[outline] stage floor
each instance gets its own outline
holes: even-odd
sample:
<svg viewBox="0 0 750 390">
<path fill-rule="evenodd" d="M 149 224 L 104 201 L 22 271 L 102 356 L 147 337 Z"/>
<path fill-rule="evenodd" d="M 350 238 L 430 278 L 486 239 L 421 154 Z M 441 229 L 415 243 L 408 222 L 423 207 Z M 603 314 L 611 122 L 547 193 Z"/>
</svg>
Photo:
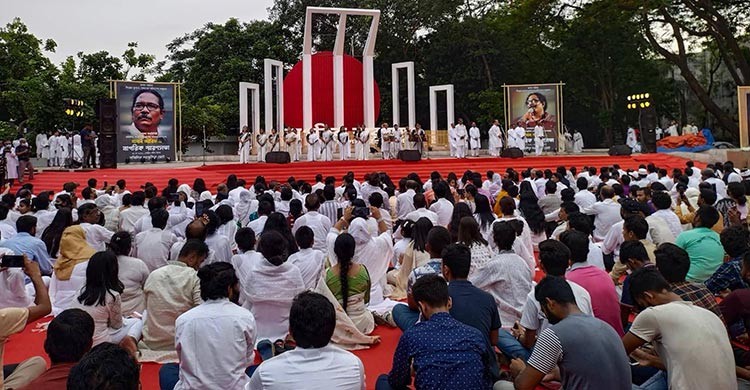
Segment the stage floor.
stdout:
<svg viewBox="0 0 750 390">
<path fill-rule="evenodd" d="M 584 166 L 592 166 L 599 167 L 619 164 L 623 169 L 636 168 L 641 164 L 653 163 L 669 171 L 673 168 L 683 168 L 687 160 L 670 154 L 655 153 L 626 156 L 592 155 L 593 154 L 526 157 L 516 159 L 483 157 L 462 159 L 448 158 L 427 159 L 417 162 L 403 162 L 399 160 L 336 161 L 324 162 L 298 162 L 287 164 L 252 163 L 248 164 L 228 163 L 214 163 L 204 166 L 195 163 L 145 164 L 131 164 L 118 169 L 103 169 L 88 171 L 58 171 L 47 169 L 37 174 L 33 182 L 35 192 L 46 190 L 60 191 L 63 183 L 72 181 L 84 185 L 89 178 L 97 178 L 101 187 L 105 181 L 112 185 L 119 179 L 125 179 L 130 190 L 137 189 L 146 182 L 151 182 L 162 189 L 170 178 L 176 178 L 182 183 L 192 184 L 195 178 L 202 177 L 211 190 L 224 181 L 229 174 L 234 174 L 250 182 L 254 181 L 256 176 L 261 175 L 268 180 L 286 181 L 289 176 L 312 182 L 316 174 L 320 173 L 326 176 L 333 175 L 339 180 L 347 171 L 352 171 L 358 180 L 362 180 L 364 174 L 372 172 L 387 172 L 394 181 L 415 171 L 423 180 L 427 180 L 431 172 L 438 171 L 444 176 L 453 171 L 460 177 L 466 169 L 480 172 L 484 175 L 487 170 L 502 171 L 509 167 L 519 170 L 529 168 L 554 169 L 558 166 L 562 165 L 568 168 L 575 165 L 579 170 Z"/>
</svg>

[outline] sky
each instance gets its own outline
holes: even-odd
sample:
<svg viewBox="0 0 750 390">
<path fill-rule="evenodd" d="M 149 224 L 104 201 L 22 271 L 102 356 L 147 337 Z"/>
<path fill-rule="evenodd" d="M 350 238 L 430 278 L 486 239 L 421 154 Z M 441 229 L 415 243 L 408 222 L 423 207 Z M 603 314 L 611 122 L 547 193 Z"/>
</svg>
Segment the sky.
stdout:
<svg viewBox="0 0 750 390">
<path fill-rule="evenodd" d="M 80 51 L 90 53 L 105 50 L 118 58 L 125 51 L 129 42 L 138 42 L 140 52 L 152 54 L 160 61 L 168 54 L 166 45 L 174 39 L 199 28 L 208 22 L 223 23 L 231 17 L 244 21 L 268 19 L 268 9 L 274 0 L 149 0 L 144 1 L 104 0 L 2 0 L 2 10 L 0 14 L 0 23 L 2 27 L 17 16 L 27 25 L 30 32 L 40 39 L 53 39 L 58 45 L 55 53 L 46 53 L 55 64 L 59 65 L 69 56 L 75 56 Z"/>
</svg>

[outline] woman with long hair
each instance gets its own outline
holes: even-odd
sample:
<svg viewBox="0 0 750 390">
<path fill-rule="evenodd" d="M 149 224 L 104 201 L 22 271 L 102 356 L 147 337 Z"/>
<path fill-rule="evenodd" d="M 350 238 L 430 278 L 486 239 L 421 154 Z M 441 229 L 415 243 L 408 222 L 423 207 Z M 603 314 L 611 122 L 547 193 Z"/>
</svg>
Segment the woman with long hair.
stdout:
<svg viewBox="0 0 750 390">
<path fill-rule="evenodd" d="M 492 254 L 487 240 L 483 238 L 479 225 L 474 218 L 470 217 L 464 217 L 460 220 L 458 238 L 457 242 L 470 248 L 471 254 L 470 276 L 479 270 L 491 260 Z"/>
<path fill-rule="evenodd" d="M 257 262 L 248 275 L 247 280 L 254 281 L 245 285 L 250 308 L 256 319 L 257 341 L 266 339 L 272 342 L 285 338 L 289 325 L 289 311 L 295 296 L 304 290 L 305 286 L 300 270 L 292 264 L 287 262 L 289 255 L 287 247 L 288 240 L 280 233 L 274 230 L 263 230 L 257 245 L 257 250 L 262 255 L 262 259 Z"/>
<path fill-rule="evenodd" d="M 289 255 L 296 253 L 299 250 L 292 232 L 290 228 L 286 217 L 282 214 L 278 212 L 273 212 L 268 217 L 264 226 L 263 232 L 272 231 L 276 231 L 284 237 L 286 241 L 286 246 Z"/>
<path fill-rule="evenodd" d="M 289 214 L 287 220 L 289 227 L 292 228 L 297 218 L 301 217 L 304 213 L 302 204 L 301 200 L 297 199 L 292 199 L 289 204 Z"/>
<path fill-rule="evenodd" d="M 448 229 L 451 235 L 452 242 L 458 242 L 458 233 L 460 222 L 463 217 L 470 216 L 474 216 L 468 204 L 460 202 L 455 205 L 450 222 L 448 225 Z"/>
<path fill-rule="evenodd" d="M 118 277 L 123 285 L 123 290 L 121 293 L 121 306 L 123 316 L 129 316 L 134 312 L 143 313 L 145 306 L 145 299 L 143 290 L 146 280 L 149 275 L 149 270 L 145 263 L 140 259 L 129 256 L 132 246 L 132 239 L 130 233 L 121 231 L 114 234 L 111 239 L 109 245 L 110 250 L 117 256 L 118 270 Z"/>
<path fill-rule="evenodd" d="M 374 330 L 374 319 L 372 314 L 367 308 L 370 298 L 371 281 L 369 273 L 365 266 L 354 262 L 356 244 L 354 239 L 349 233 L 342 233 L 336 239 L 334 245 L 334 252 L 337 257 L 337 264 L 327 270 L 326 275 L 326 285 L 360 332 L 368 334 Z"/>
<path fill-rule="evenodd" d="M 490 205 L 489 200 L 484 194 L 477 194 L 474 199 L 476 208 L 474 212 L 474 216 L 484 239 L 489 243 L 492 239 L 492 225 L 497 218 Z"/>
<path fill-rule="evenodd" d="M 389 271 L 387 275 L 387 282 L 392 285 L 393 289 L 389 298 L 396 300 L 406 298 L 406 289 L 409 276 L 413 270 L 429 262 L 430 256 L 426 249 L 427 236 L 433 225 L 431 221 L 425 216 L 414 222 L 408 221 L 410 225 L 408 229 L 410 234 L 406 249 L 399 260 L 400 264 L 399 268 Z"/>
<path fill-rule="evenodd" d="M 545 216 L 538 204 L 538 199 L 529 182 L 522 182 L 520 188 L 518 209 L 526 221 L 531 231 L 532 241 L 535 247 L 542 241 L 546 239 L 545 225 Z"/>
<path fill-rule="evenodd" d="M 231 206 L 223 204 L 218 206 L 215 212 L 219 217 L 220 221 L 220 225 L 217 230 L 217 233 L 222 235 L 228 238 L 231 244 L 232 251 L 237 251 L 237 244 L 233 241 L 238 228 L 238 223 L 234 218 L 234 214 Z"/>
<path fill-rule="evenodd" d="M 128 329 L 140 320 L 136 319 L 123 319 L 121 308 L 121 294 L 124 288 L 118 277 L 118 263 L 115 254 L 109 251 L 102 251 L 94 254 L 89 261 L 86 273 L 86 281 L 77 299 L 77 306 L 87 312 L 93 318 L 95 326 L 92 345 L 95 346 L 104 342 L 119 343 L 127 334 Z"/>
<path fill-rule="evenodd" d="M 73 224 L 72 211 L 66 207 L 58 210 L 49 226 L 44 231 L 40 237 L 45 244 L 47 251 L 51 258 L 57 258 L 59 253 L 60 245 L 64 230 Z"/>
</svg>

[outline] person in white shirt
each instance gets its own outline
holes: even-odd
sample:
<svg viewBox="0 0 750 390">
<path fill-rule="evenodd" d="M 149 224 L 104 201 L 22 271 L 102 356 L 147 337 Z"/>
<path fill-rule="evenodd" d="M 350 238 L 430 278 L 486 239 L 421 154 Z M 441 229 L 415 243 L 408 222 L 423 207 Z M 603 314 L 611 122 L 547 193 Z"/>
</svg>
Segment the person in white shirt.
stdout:
<svg viewBox="0 0 750 390">
<path fill-rule="evenodd" d="M 135 230 L 135 225 L 137 221 L 149 213 L 148 209 L 144 207 L 145 195 L 142 191 L 137 191 L 131 195 L 131 205 L 120 212 L 119 230 L 127 231 L 132 234 Z"/>
<path fill-rule="evenodd" d="M 314 289 L 320 279 L 324 269 L 325 252 L 312 249 L 314 242 L 314 233 L 310 227 L 306 226 L 302 226 L 295 232 L 295 240 L 299 248 L 299 251 L 289 256 L 287 261 L 299 268 L 304 282 L 305 289 Z"/>
<path fill-rule="evenodd" d="M 500 199 L 499 205 L 502 216 L 493 223 L 493 229 L 495 224 L 501 221 L 518 221 L 522 226 L 518 225 L 517 233 L 520 230 L 520 234 L 513 243 L 513 252 L 525 260 L 531 277 L 535 275 L 536 261 L 534 255 L 533 243 L 531 230 L 525 219 L 521 216 L 516 214 L 517 205 L 514 199 L 509 196 L 506 196 Z M 490 241 L 490 246 L 493 250 L 497 250 L 494 239 Z"/>
<path fill-rule="evenodd" d="M 204 264 L 210 264 L 216 262 L 230 262 L 232 255 L 232 243 L 229 238 L 224 236 L 218 232 L 218 230 L 221 224 L 221 219 L 214 211 L 208 210 L 204 214 L 208 219 L 206 226 L 206 242 L 212 255 L 207 260 Z"/>
<path fill-rule="evenodd" d="M 657 211 L 651 214 L 648 218 L 661 218 L 667 225 L 672 234 L 675 238 L 678 237 L 683 230 L 679 218 L 674 211 L 671 210 L 672 200 L 668 193 L 660 191 L 652 193 L 652 203 L 657 210 Z"/>
<path fill-rule="evenodd" d="M 290 161 L 299 161 L 299 143 L 300 139 L 296 129 L 292 128 L 284 128 L 284 142 L 286 146 L 287 151 L 290 155 Z"/>
<path fill-rule="evenodd" d="M 589 216 L 579 212 L 577 213 L 572 213 L 568 215 L 568 231 L 560 233 L 560 239 L 563 243 L 567 232 L 574 230 L 585 234 L 588 239 L 588 252 L 586 261 L 590 264 L 595 266 L 601 270 L 605 270 L 605 266 L 603 256 L 603 252 L 600 246 L 593 242 L 592 235 L 593 228 L 590 221 Z"/>
<path fill-rule="evenodd" d="M 163 209 L 156 209 L 151 214 L 151 223 L 153 227 L 136 235 L 134 242 L 133 256 L 141 259 L 146 265 L 150 272 L 167 265 L 172 245 L 177 241 L 176 235 L 166 229 L 167 221 L 169 217 L 169 213 Z"/>
<path fill-rule="evenodd" d="M 360 160 L 367 160 L 369 155 L 370 147 L 370 135 L 369 130 L 363 127 L 356 129 L 354 134 L 355 140 L 355 159 Z"/>
<path fill-rule="evenodd" d="M 287 261 L 288 257 L 287 241 L 278 231 L 269 231 L 263 233 L 257 245 L 259 251 L 262 255 L 262 259 L 255 264 L 248 275 L 246 286 L 250 309 L 257 320 L 257 337 L 259 341 L 285 339 L 289 328 L 289 310 L 295 296 L 306 289 L 299 268 Z"/>
<path fill-rule="evenodd" d="M 320 149 L 321 154 L 320 156 L 323 161 L 331 161 L 333 157 L 333 153 L 334 139 L 333 131 L 326 125 L 322 132 L 320 134 L 320 140 L 321 144 Z"/>
<path fill-rule="evenodd" d="M 416 190 L 419 188 L 419 184 L 415 181 L 411 180 L 407 180 L 405 185 L 406 191 L 398 195 L 396 199 L 396 208 L 397 212 L 396 215 L 398 220 L 406 220 L 406 216 L 410 213 L 416 210 L 413 199 L 416 194 Z"/>
<path fill-rule="evenodd" d="M 620 204 L 613 199 L 615 194 L 611 186 L 605 186 L 600 189 L 600 194 L 602 201 L 597 202 L 590 206 L 581 209 L 584 214 L 595 216 L 594 225 L 594 240 L 597 242 L 603 241 L 611 227 L 622 219 L 620 215 Z"/>
<path fill-rule="evenodd" d="M 424 194 L 418 193 L 413 196 L 412 200 L 415 208 L 415 210 L 411 212 L 406 215 L 405 219 L 410 221 L 415 222 L 421 218 L 424 217 L 428 218 L 434 225 L 438 225 L 438 214 L 426 208 L 426 200 Z"/>
<path fill-rule="evenodd" d="M 463 123 L 462 119 L 458 119 L 458 123 L 455 127 L 454 132 L 454 139 L 455 157 L 460 158 L 466 158 L 466 152 L 468 133 L 466 127 Z"/>
<path fill-rule="evenodd" d="M 448 200 L 448 196 L 452 196 L 446 182 L 440 180 L 433 188 L 435 194 L 436 200 L 435 202 L 431 204 L 429 209 L 437 214 L 438 218 L 437 224 L 446 227 L 451 221 L 454 206 L 452 202 Z"/>
<path fill-rule="evenodd" d="M 265 131 L 262 127 L 256 136 L 256 141 L 258 145 L 257 158 L 257 162 L 265 162 L 265 157 L 270 145 L 269 144 L 269 136 L 265 132 Z"/>
<path fill-rule="evenodd" d="M 488 149 L 489 155 L 495 157 L 499 156 L 499 151 L 503 148 L 503 143 L 502 134 L 500 129 L 498 120 L 494 120 L 492 125 L 488 133 L 489 141 Z"/>
<path fill-rule="evenodd" d="M 329 218 L 319 213 L 318 212 L 320 205 L 320 198 L 315 194 L 309 194 L 305 200 L 305 208 L 309 211 L 295 221 L 292 231 L 294 233 L 302 226 L 308 226 L 313 230 L 315 237 L 315 242 L 312 248 L 325 253 L 327 248 L 326 239 L 327 235 L 331 228 L 332 224 Z"/>
<path fill-rule="evenodd" d="M 274 211 L 274 204 L 270 202 L 263 200 L 258 203 L 257 213 L 258 217 L 257 219 L 250 221 L 246 226 L 250 228 L 256 233 L 256 237 L 258 237 L 263 233 L 265 224 L 267 220 L 269 215 Z"/>
<path fill-rule="evenodd" d="M 456 139 L 456 133 L 455 135 L 456 129 L 454 123 L 450 123 L 448 127 L 447 133 L 449 146 L 449 153 L 451 157 L 455 157 L 456 155 L 456 146 L 457 148 Z"/>
<path fill-rule="evenodd" d="M 240 157 L 240 163 L 245 164 L 250 162 L 250 158 L 252 147 L 253 141 L 253 137 L 247 125 L 243 126 L 240 134 L 238 138 L 238 145 L 239 143 L 238 153 Z"/>
<path fill-rule="evenodd" d="M 248 284 L 253 282 L 248 279 L 255 264 L 262 260 L 262 256 L 259 252 L 255 251 L 256 241 L 256 235 L 252 229 L 245 227 L 238 230 L 234 240 L 238 248 L 238 254 L 232 256 L 230 262 L 233 266 L 237 274 L 239 281 L 239 304 L 243 307 L 247 309 L 251 307 L 248 296 Z"/>
<path fill-rule="evenodd" d="M 320 160 L 320 155 L 319 157 L 320 149 L 320 138 L 316 129 L 315 128 L 311 128 L 306 136 L 307 148 L 308 157 L 308 161 L 313 161 Z"/>
<path fill-rule="evenodd" d="M 533 288 L 529 293 L 522 311 L 519 327 L 512 327 L 510 331 L 500 328 L 498 335 L 498 348 L 510 358 L 520 358 L 527 361 L 536 342 L 536 336 L 551 325 L 548 318 L 541 309 L 541 305 L 535 297 Z M 548 276 L 564 277 L 569 264 L 570 253 L 567 247 L 559 241 L 551 239 L 539 243 L 539 259 L 540 269 Z M 576 304 L 582 312 L 588 315 L 593 315 L 590 294 L 581 286 L 571 281 L 567 281 L 571 288 L 575 297 Z"/>
<path fill-rule="evenodd" d="M 488 292 L 494 297 L 500 315 L 501 323 L 507 328 L 511 328 L 521 317 L 521 313 L 528 295 L 532 288 L 532 278 L 529 267 L 523 259 L 512 251 L 513 243 L 516 239 L 516 231 L 510 222 L 498 222 L 493 225 L 493 239 L 499 251 L 488 263 L 469 276 L 469 281 L 478 288 Z"/>
<path fill-rule="evenodd" d="M 215 263 L 202 267 L 197 273 L 200 283 L 202 303 L 182 314 L 175 320 L 175 345 L 179 358 L 179 365 L 173 363 L 162 366 L 160 370 L 160 385 L 172 384 L 175 379 L 179 378 L 173 388 L 178 390 L 203 388 L 208 389 L 242 389 L 250 380 L 244 371 L 254 362 L 254 351 L 257 334 L 255 318 L 251 312 L 238 305 L 239 293 L 238 278 L 232 265 L 227 263 Z"/>
<path fill-rule="evenodd" d="M 574 129 L 573 132 L 573 152 L 577 154 L 581 153 L 583 149 L 584 145 L 584 141 L 581 133 L 576 129 Z"/>
<path fill-rule="evenodd" d="M 85 204 L 78 208 L 78 220 L 81 227 L 84 231 L 87 241 L 91 247 L 98 251 L 102 251 L 106 249 L 106 245 L 109 243 L 113 233 L 101 225 L 98 224 L 100 219 L 101 213 L 95 204 L 88 203 L 90 204 Z"/>
<path fill-rule="evenodd" d="M 543 153 L 544 147 L 545 138 L 546 138 L 544 129 L 541 125 L 537 125 L 534 129 L 534 137 L 535 155 L 539 156 Z"/>
<path fill-rule="evenodd" d="M 112 251 L 117 255 L 118 265 L 118 278 L 123 284 L 123 290 L 121 294 L 122 308 L 122 313 L 124 317 L 128 317 L 135 313 L 144 313 L 145 305 L 143 288 L 150 272 L 148 268 L 144 262 L 137 258 L 129 256 L 131 251 L 132 241 L 130 234 L 126 232 L 117 232 L 113 236 L 109 246 Z"/>
<path fill-rule="evenodd" d="M 390 147 L 390 159 L 397 159 L 398 155 L 401 150 L 402 142 L 402 130 L 399 125 L 394 123 L 392 132 L 393 136 L 393 141 Z"/>
<path fill-rule="evenodd" d="M 469 144 L 472 156 L 477 157 L 479 153 L 479 150 L 481 147 L 480 131 L 477 126 L 475 122 L 471 122 L 471 126 L 469 130 Z"/>
<path fill-rule="evenodd" d="M 526 143 L 526 130 L 522 126 L 522 122 L 519 121 L 516 127 L 509 131 L 508 138 L 509 138 L 508 143 L 508 147 L 514 147 L 518 148 L 523 151 L 525 151 Z"/>
<path fill-rule="evenodd" d="M 717 195 L 717 201 L 723 199 L 727 197 L 726 184 L 721 180 L 715 176 L 714 170 L 710 168 L 707 168 L 701 171 L 701 175 L 702 181 L 710 184 L 715 187 L 715 191 Z"/>
<path fill-rule="evenodd" d="M 327 389 L 365 390 L 366 389 L 364 368 L 360 359 L 352 353 L 330 344 L 336 325 L 336 314 L 334 307 L 326 297 L 314 292 L 303 292 L 294 298 L 289 315 L 289 332 L 293 336 L 297 346 L 294 350 L 289 351 L 263 362 L 254 372 L 244 390 Z"/>
</svg>

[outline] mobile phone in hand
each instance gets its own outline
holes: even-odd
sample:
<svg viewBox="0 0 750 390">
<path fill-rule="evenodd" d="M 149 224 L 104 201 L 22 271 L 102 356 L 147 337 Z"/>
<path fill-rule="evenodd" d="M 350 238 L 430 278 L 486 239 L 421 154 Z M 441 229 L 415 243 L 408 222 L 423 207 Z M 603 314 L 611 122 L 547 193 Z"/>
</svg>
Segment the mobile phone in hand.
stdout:
<svg viewBox="0 0 750 390">
<path fill-rule="evenodd" d="M 7 268 L 22 268 L 24 265 L 24 255 L 6 255 L 2 257 L 2 261 L 0 267 Z"/>
</svg>

